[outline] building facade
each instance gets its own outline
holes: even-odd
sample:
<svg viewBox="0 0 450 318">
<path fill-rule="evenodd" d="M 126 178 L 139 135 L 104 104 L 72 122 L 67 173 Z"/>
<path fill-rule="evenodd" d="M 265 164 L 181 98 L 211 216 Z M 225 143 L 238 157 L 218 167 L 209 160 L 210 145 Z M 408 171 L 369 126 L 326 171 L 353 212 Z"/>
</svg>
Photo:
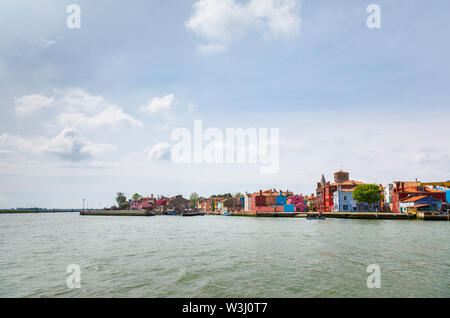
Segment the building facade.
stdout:
<svg viewBox="0 0 450 318">
<path fill-rule="evenodd" d="M 353 190 L 343 190 L 339 187 L 337 191 L 333 195 L 333 212 L 381 212 L 381 201 L 376 204 L 360 203 L 356 202 L 353 197 Z"/>
<path fill-rule="evenodd" d="M 430 212 L 430 211 L 437 212 L 441 211 L 442 207 L 442 202 L 439 200 L 429 196 L 416 196 L 405 199 L 400 202 L 399 207 L 400 213 L 404 213 L 419 212 L 425 211 Z"/>
<path fill-rule="evenodd" d="M 427 196 L 431 197 L 440 201 L 441 203 L 446 201 L 446 192 L 432 189 L 425 186 L 419 186 L 418 182 L 402 181 L 396 181 L 393 188 L 392 195 L 392 212 L 397 213 L 401 213 L 400 204 L 403 200 L 414 197 Z"/>
<path fill-rule="evenodd" d="M 338 190 L 339 186 L 343 191 L 349 190 L 353 190 L 357 186 L 364 183 L 357 181 L 349 179 L 349 173 L 342 170 L 334 173 L 334 183 L 327 182 L 323 174 L 321 180 L 321 181 L 317 183 L 316 196 L 316 207 L 317 211 L 326 212 L 330 212 L 334 211 L 334 193 Z"/>
</svg>

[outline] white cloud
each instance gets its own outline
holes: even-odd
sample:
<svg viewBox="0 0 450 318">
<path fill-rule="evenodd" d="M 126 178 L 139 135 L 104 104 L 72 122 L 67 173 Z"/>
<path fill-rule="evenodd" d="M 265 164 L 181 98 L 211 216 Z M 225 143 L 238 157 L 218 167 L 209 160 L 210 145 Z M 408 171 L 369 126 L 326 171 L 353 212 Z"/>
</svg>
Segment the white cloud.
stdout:
<svg viewBox="0 0 450 318">
<path fill-rule="evenodd" d="M 148 105 L 141 107 L 141 111 L 152 114 L 155 113 L 166 113 L 170 112 L 174 103 L 174 94 L 170 94 L 163 97 L 156 97 L 151 100 L 148 104 Z"/>
<path fill-rule="evenodd" d="M 251 0 L 244 4 L 240 4 L 235 0 L 199 0 L 193 5 L 195 12 L 185 24 L 186 27 L 205 39 L 208 43 L 200 45 L 198 48 L 200 52 L 206 54 L 218 52 L 226 50 L 233 40 L 242 36 L 247 33 L 250 29 L 254 29 L 262 31 L 265 37 L 284 38 L 292 38 L 299 34 L 301 23 L 299 16 L 300 5 L 298 0 Z"/>
<path fill-rule="evenodd" d="M 81 127 L 89 129 L 112 128 L 129 125 L 134 126 L 142 126 L 143 124 L 130 115 L 125 113 L 123 109 L 116 105 L 107 103 L 102 96 L 94 96 L 81 89 L 71 89 L 65 93 L 63 97 L 58 102 L 63 109 L 63 112 L 57 115 L 57 123 L 61 126 L 65 126 L 69 125 L 81 128 Z"/>
<path fill-rule="evenodd" d="M 96 157 L 115 150 L 116 146 L 101 143 L 97 144 L 87 141 L 80 133 L 77 129 L 70 127 L 65 127 L 58 135 L 51 139 L 40 137 L 26 138 L 16 134 L 16 136 L 7 134 L 0 135 L 0 151 L 15 153 L 23 153 L 37 156 L 40 155 L 55 155 L 62 159 L 72 161 L 78 161 L 91 158 Z"/>
<path fill-rule="evenodd" d="M 148 158 L 152 160 L 166 160 L 170 158 L 170 150 L 171 146 L 167 143 L 159 143 L 155 145 L 154 145 L 150 151 L 148 153 Z"/>
<path fill-rule="evenodd" d="M 142 123 L 131 116 L 125 113 L 121 108 L 116 105 L 108 105 L 106 108 L 99 112 L 94 114 L 86 114 L 82 112 L 70 112 L 62 113 L 57 116 L 57 121 L 61 126 L 72 125 L 76 127 L 82 127 L 90 129 L 94 129 L 106 127 L 109 128 L 114 128 L 125 125 L 142 126 Z"/>
<path fill-rule="evenodd" d="M 37 154 L 39 151 L 38 147 L 47 141 L 45 138 L 34 137 L 32 138 L 25 138 L 19 135 L 11 135 L 7 133 L 3 133 L 5 134 L 0 135 L 0 149 L 5 153 L 13 154 L 14 153 L 24 153 Z"/>
<path fill-rule="evenodd" d="M 53 97 L 49 98 L 41 95 L 30 95 L 15 99 L 16 107 L 16 112 L 21 115 L 29 115 L 40 109 L 56 105 L 59 112 L 56 116 L 56 121 L 49 122 L 47 126 L 55 126 L 59 127 L 72 126 L 79 128 L 95 129 L 106 128 L 115 128 L 129 125 L 134 126 L 142 126 L 142 123 L 127 113 L 117 105 L 106 102 L 102 96 L 94 96 L 79 88 L 70 89 L 63 93 L 61 98 L 54 101 Z"/>
<path fill-rule="evenodd" d="M 61 158 L 73 161 L 77 161 L 97 156 L 115 150 L 115 146 L 107 144 L 96 144 L 89 142 L 81 135 L 79 131 L 71 127 L 65 127 L 59 135 L 47 142 L 42 147 L 42 151 L 59 156 Z"/>
<path fill-rule="evenodd" d="M 16 98 L 15 101 L 16 106 L 15 110 L 17 114 L 22 115 L 30 115 L 41 109 L 52 106 L 53 97 L 48 98 L 42 95 L 36 94 L 25 96 L 20 98 Z"/>
</svg>

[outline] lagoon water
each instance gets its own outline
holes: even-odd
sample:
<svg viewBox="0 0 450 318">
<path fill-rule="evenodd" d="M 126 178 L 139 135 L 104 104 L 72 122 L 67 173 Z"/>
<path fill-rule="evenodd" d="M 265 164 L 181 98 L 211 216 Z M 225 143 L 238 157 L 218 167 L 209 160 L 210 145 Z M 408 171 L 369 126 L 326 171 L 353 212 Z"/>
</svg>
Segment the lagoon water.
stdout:
<svg viewBox="0 0 450 318">
<path fill-rule="evenodd" d="M 372 220 L 348 220 L 328 219 L 324 221 L 286 218 L 257 218 L 210 216 L 185 218 L 176 216 L 136 217 L 110 217 L 80 216 L 76 213 L 60 214 L 0 215 L 0 297 L 450 297 L 450 222 L 440 222 Z M 78 264 L 81 269 L 81 289 L 69 289 L 66 284 L 68 264 Z M 381 289 L 367 288 L 367 266 L 375 263 L 381 268 Z"/>
</svg>

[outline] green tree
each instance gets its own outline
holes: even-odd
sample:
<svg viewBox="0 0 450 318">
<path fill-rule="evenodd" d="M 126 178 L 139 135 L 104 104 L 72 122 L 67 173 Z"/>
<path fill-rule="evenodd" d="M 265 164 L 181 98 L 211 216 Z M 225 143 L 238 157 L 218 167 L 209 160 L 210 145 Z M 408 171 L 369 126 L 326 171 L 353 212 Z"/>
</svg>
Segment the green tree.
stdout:
<svg viewBox="0 0 450 318">
<path fill-rule="evenodd" d="M 381 199 L 381 193 L 382 191 L 378 185 L 374 184 L 361 184 L 356 187 L 353 192 L 353 197 L 356 202 L 362 204 L 362 203 L 366 203 L 370 205 L 378 203 Z"/>
<path fill-rule="evenodd" d="M 143 197 L 139 194 L 137 193 L 136 193 L 132 196 L 132 200 L 135 201 L 137 201 Z"/>
<path fill-rule="evenodd" d="M 127 201 L 127 199 L 123 192 L 118 192 L 116 198 L 117 205 L 120 207 L 121 205 Z"/>
<path fill-rule="evenodd" d="M 190 195 L 190 199 L 191 207 L 194 208 L 195 208 L 196 203 L 200 200 L 200 198 L 198 194 L 198 193 L 195 192 Z"/>
<path fill-rule="evenodd" d="M 120 204 L 120 209 L 123 210 L 129 210 L 130 208 L 130 206 L 129 202 L 124 202 Z"/>
</svg>

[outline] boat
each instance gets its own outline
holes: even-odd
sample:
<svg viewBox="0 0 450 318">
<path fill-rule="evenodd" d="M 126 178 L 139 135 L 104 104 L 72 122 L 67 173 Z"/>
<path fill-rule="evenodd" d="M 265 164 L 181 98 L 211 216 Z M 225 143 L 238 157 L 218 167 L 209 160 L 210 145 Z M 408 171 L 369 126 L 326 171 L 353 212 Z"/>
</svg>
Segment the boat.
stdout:
<svg viewBox="0 0 450 318">
<path fill-rule="evenodd" d="M 230 212 L 223 212 L 222 215 L 225 216 L 230 216 L 233 214 Z"/>
<path fill-rule="evenodd" d="M 318 214 L 313 213 L 315 214 L 308 213 L 306 217 L 306 219 L 313 220 L 322 220 L 327 219 L 323 215 L 322 213 Z"/>
<path fill-rule="evenodd" d="M 205 215 L 205 213 L 201 213 L 198 209 L 188 209 L 190 210 L 185 210 L 181 212 L 181 216 L 201 216 Z"/>
</svg>

